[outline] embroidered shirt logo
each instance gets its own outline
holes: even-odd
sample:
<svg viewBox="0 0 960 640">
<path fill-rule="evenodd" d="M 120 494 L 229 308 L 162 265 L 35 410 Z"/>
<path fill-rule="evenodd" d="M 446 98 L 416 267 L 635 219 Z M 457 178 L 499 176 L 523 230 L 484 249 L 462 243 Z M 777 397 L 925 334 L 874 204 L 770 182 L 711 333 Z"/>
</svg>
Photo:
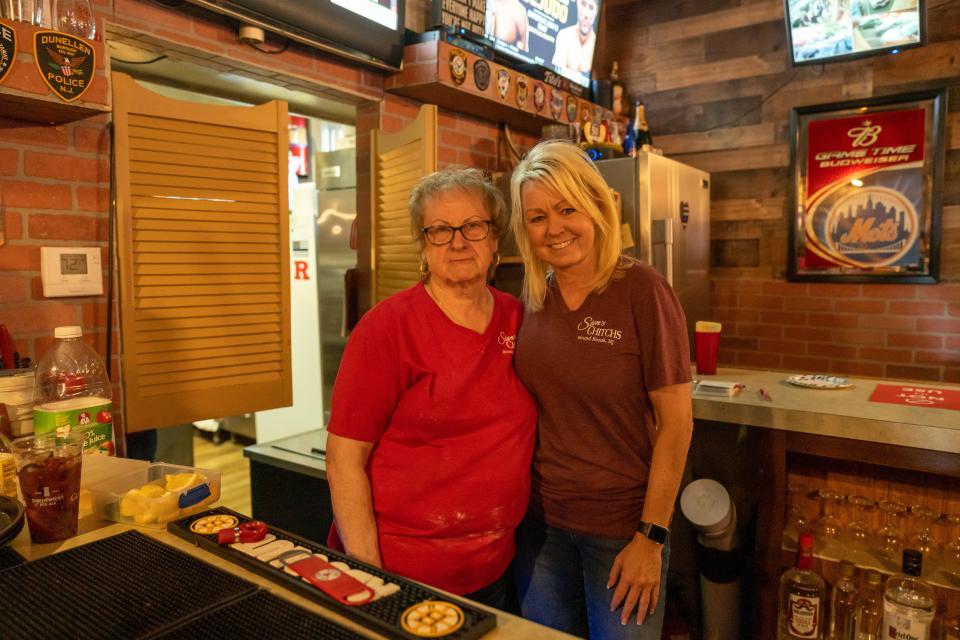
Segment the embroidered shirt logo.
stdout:
<svg viewBox="0 0 960 640">
<path fill-rule="evenodd" d="M 582 334 L 577 336 L 577 340 L 596 342 L 611 345 L 622 338 L 622 333 L 620 329 L 610 328 L 606 327 L 606 321 L 596 320 L 589 316 L 584 318 L 576 329 Z"/>
<path fill-rule="evenodd" d="M 498 343 L 504 347 L 502 353 L 506 354 L 510 354 L 514 353 L 516 337 L 516 335 L 506 335 L 501 330 L 498 337 Z"/>
</svg>

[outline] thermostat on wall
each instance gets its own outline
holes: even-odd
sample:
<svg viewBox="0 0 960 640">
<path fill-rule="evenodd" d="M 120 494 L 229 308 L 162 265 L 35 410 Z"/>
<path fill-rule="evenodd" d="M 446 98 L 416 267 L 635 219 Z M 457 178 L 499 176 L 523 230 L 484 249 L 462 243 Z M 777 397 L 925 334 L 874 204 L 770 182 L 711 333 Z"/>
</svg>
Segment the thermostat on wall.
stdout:
<svg viewBox="0 0 960 640">
<path fill-rule="evenodd" d="M 41 247 L 41 273 L 44 297 L 59 297 L 93 295 L 103 295 L 103 290 L 100 249 L 96 247 Z"/>
</svg>

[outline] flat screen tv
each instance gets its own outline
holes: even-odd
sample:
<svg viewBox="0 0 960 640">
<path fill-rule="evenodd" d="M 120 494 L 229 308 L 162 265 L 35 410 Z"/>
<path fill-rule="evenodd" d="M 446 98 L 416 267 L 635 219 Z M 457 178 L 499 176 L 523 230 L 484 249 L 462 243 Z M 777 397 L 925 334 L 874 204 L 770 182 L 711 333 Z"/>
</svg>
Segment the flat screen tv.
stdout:
<svg viewBox="0 0 960 640">
<path fill-rule="evenodd" d="M 922 45 L 925 41 L 925 21 L 924 0 L 786 0 L 785 15 L 793 65 L 817 64 L 829 61 L 856 58 L 886 52 L 895 53 L 903 49 Z"/>
<path fill-rule="evenodd" d="M 581 86 L 588 87 L 593 62 L 601 0 L 488 0 L 484 33 L 498 51 L 527 63 L 537 64 L 555 72 Z"/>
<path fill-rule="evenodd" d="M 404 37 L 404 0 L 186 0 L 189 2 L 280 34 L 299 42 L 360 62 L 387 69 L 398 70 L 402 61 Z"/>
</svg>

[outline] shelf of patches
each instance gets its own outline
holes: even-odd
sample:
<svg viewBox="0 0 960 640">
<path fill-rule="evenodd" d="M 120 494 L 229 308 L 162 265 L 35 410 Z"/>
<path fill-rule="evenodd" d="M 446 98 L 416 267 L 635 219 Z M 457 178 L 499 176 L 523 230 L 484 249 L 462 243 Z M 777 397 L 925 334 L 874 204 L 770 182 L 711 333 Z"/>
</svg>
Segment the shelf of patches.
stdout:
<svg viewBox="0 0 960 640">
<path fill-rule="evenodd" d="M 91 41 L 20 22 L 0 20 L 0 118 L 26 121 L 51 125 L 62 124 L 109 112 L 111 108 L 108 77 L 103 42 Z"/>
<path fill-rule="evenodd" d="M 611 110 L 498 63 L 456 46 L 440 38 L 437 32 L 428 32 L 422 41 L 405 46 L 402 71 L 386 80 L 387 91 L 456 112 L 470 115 L 492 122 L 505 123 L 514 129 L 540 136 L 543 125 L 590 121 L 596 124 L 617 122 L 619 131 L 624 131 L 628 120 L 622 116 L 615 116 Z"/>
</svg>

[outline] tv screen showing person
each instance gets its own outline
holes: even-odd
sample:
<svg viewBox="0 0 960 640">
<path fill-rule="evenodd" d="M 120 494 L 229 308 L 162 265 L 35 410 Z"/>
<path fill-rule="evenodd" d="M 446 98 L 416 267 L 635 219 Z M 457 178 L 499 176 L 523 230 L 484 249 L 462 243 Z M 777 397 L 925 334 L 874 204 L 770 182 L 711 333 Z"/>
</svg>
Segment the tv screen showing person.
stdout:
<svg viewBox="0 0 960 640">
<path fill-rule="evenodd" d="M 522 61 L 541 65 L 583 86 L 588 86 L 592 67 L 600 5 L 600 0 L 490 0 L 487 5 L 485 36 L 494 42 L 496 48 Z"/>
</svg>

